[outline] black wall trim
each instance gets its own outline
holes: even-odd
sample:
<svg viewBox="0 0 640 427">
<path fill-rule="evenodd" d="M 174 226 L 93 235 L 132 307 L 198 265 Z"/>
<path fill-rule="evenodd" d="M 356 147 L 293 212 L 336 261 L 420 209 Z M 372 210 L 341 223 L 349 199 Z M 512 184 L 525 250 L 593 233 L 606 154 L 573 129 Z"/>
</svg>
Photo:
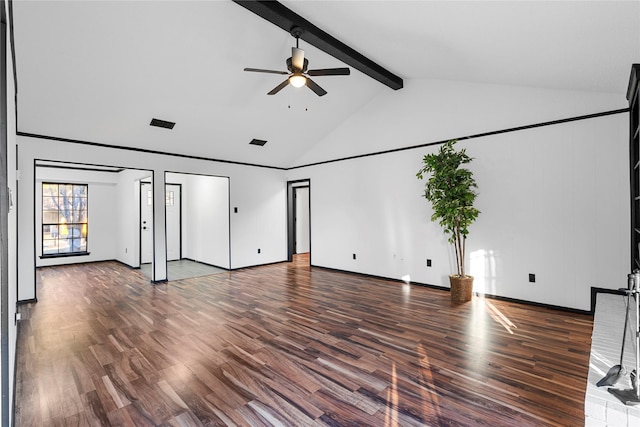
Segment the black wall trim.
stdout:
<svg viewBox="0 0 640 427">
<path fill-rule="evenodd" d="M 174 174 L 187 175 L 200 176 L 207 177 L 220 178 L 224 178 L 229 179 L 230 177 L 229 176 L 221 175 L 217 175 L 198 173 L 186 172 L 182 172 L 171 170 L 167 170 L 166 169 L 165 174 L 169 173 Z"/>
<path fill-rule="evenodd" d="M 201 261 L 196 260 L 191 258 L 185 257 L 180 259 L 186 260 L 200 264 L 211 267 L 221 269 L 226 271 L 230 271 L 230 269 L 228 268 L 215 265 Z"/>
<path fill-rule="evenodd" d="M 108 259 L 104 260 L 85 261 L 76 263 L 60 264 L 53 265 L 41 266 L 36 267 L 36 270 L 41 269 L 54 268 L 73 265 L 81 265 L 96 264 L 101 263 L 114 262 L 124 266 L 132 270 L 140 270 L 140 267 L 134 267 L 120 260 L 116 259 Z M 19 304 L 31 303 L 32 302 L 37 302 L 37 298 L 34 299 L 18 301 Z"/>
<path fill-rule="evenodd" d="M 23 305 L 32 303 L 36 303 L 38 302 L 37 298 L 31 298 L 33 299 L 21 300 L 17 301 L 16 305 Z"/>
<path fill-rule="evenodd" d="M 36 168 L 48 168 L 59 169 L 78 170 L 94 172 L 118 173 L 122 172 L 125 169 L 113 170 L 94 168 L 85 167 L 67 166 L 62 165 L 40 164 L 36 164 Z"/>
<path fill-rule="evenodd" d="M 128 170 L 146 171 L 151 172 L 151 170 L 142 168 L 130 167 L 123 167 L 115 165 L 110 165 L 90 163 L 83 163 L 67 161 L 60 161 L 36 158 L 35 168 L 48 167 L 67 169 L 86 169 L 90 171 L 107 172 L 112 172 L 119 173 Z M 60 165 L 56 165 L 49 163 L 42 164 L 38 162 L 53 162 L 60 163 Z M 70 166 L 72 165 L 78 165 L 76 166 Z"/>
<path fill-rule="evenodd" d="M 121 146 L 109 144 L 70 139 L 29 133 L 20 131 L 16 131 L 16 135 L 26 137 L 49 140 L 60 142 L 71 143 L 106 148 L 140 152 L 144 153 L 162 155 L 200 160 L 239 165 L 264 168 L 280 170 L 286 170 L 286 168 L 273 166 L 255 164 L 221 159 L 217 159 L 191 155 L 173 153 L 147 149 Z"/>
<path fill-rule="evenodd" d="M 427 147 L 446 143 L 450 139 L 467 140 L 543 127 L 596 118 L 612 115 L 625 113 L 629 113 L 630 109 L 626 108 L 620 109 L 550 121 L 515 127 L 458 137 L 453 137 L 448 139 L 375 152 L 317 162 L 297 166 L 287 167 L 280 167 L 209 158 L 203 157 L 138 148 L 121 146 L 55 137 L 29 133 L 18 131 L 16 135 L 26 137 L 86 145 L 107 148 L 141 152 L 152 154 L 164 155 L 199 160 L 232 164 L 264 168 L 286 171 L 361 158 L 381 155 Z M 125 168 L 128 169 L 137 169 L 135 168 Z"/>
<path fill-rule="evenodd" d="M 37 220 L 37 208 L 36 210 L 37 202 L 37 174 L 36 161 L 34 158 L 33 173 L 33 219 L 33 264 L 34 268 L 33 285 L 34 298 L 32 298 L 37 300 L 37 276 L 35 272 L 37 268 L 37 237 L 38 233 Z M 19 228 L 19 224 L 20 218 L 18 218 L 18 230 Z M 19 297 L 19 291 L 18 293 L 18 299 Z"/>
<path fill-rule="evenodd" d="M 474 293 L 477 295 L 486 298 L 503 301 L 538 307 L 561 311 L 588 315 L 593 313 L 593 311 L 583 310 L 560 306 L 553 305 L 499 296 L 490 294 Z M 376 279 L 398 283 L 408 283 L 403 280 L 381 276 L 373 275 L 365 273 L 356 272 L 315 265 L 311 265 L 312 268 L 318 268 L 331 271 L 373 278 Z M 409 284 L 423 287 L 450 292 L 450 288 L 436 285 L 411 281 Z"/>
<path fill-rule="evenodd" d="M 502 301 L 517 303 L 521 304 L 549 309 L 578 314 L 587 315 L 592 315 L 593 313 L 588 310 L 584 310 L 561 306 L 547 304 L 524 300 L 517 299 L 495 295 L 489 294 L 477 294 L 487 298 Z"/>
<path fill-rule="evenodd" d="M 232 268 L 228 271 L 234 271 L 232 272 L 241 271 L 247 269 L 251 269 L 259 267 L 263 267 L 288 262 L 286 259 L 285 260 L 277 261 L 261 264 L 257 264 L 239 267 Z"/>
<path fill-rule="evenodd" d="M 62 253 L 52 254 L 42 255 L 38 257 L 41 259 L 45 259 L 64 258 L 82 256 L 89 256 L 91 252 L 72 252 L 70 253 Z"/>
<path fill-rule="evenodd" d="M 140 270 L 140 267 L 135 267 L 128 264 L 120 260 L 116 259 L 113 259 L 109 261 L 111 261 L 115 262 L 127 267 L 132 270 Z M 105 262 L 103 261 L 96 261 L 99 262 Z"/>
<path fill-rule="evenodd" d="M 298 166 L 290 167 L 286 170 L 291 170 L 308 167 L 349 160 L 378 155 L 386 154 L 432 146 L 446 143 L 449 139 L 456 139 L 460 141 L 479 138 L 501 134 L 560 124 L 577 121 L 630 112 L 628 107 L 621 109 L 579 116 L 527 125 L 509 128 L 493 131 L 458 137 L 454 137 L 444 140 L 405 147 L 352 156 L 330 160 L 317 162 Z"/>
</svg>

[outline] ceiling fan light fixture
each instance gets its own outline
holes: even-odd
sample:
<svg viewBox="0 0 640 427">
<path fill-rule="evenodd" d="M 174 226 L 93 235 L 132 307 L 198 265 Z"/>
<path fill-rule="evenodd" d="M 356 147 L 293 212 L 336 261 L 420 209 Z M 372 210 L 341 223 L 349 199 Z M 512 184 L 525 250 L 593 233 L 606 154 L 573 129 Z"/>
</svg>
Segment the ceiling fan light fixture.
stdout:
<svg viewBox="0 0 640 427">
<path fill-rule="evenodd" d="M 306 83 L 306 77 L 300 74 L 295 73 L 289 77 L 289 83 L 294 87 L 299 88 L 305 85 Z"/>
</svg>

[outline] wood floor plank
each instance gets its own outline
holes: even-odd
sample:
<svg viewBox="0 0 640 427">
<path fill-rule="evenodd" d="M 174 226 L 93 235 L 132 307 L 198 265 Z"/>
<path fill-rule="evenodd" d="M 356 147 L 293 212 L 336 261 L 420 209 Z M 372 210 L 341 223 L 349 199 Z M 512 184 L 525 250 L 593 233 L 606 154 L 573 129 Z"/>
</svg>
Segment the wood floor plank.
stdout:
<svg viewBox="0 0 640 427">
<path fill-rule="evenodd" d="M 407 426 L 583 426 L 584 403 L 593 317 L 543 308 L 475 297 L 471 303 L 451 305 L 448 292 L 308 266 L 308 255 L 300 255 L 294 261 L 151 285 L 144 275 L 113 261 L 37 269 L 38 302 L 21 306 L 16 367 L 16 426 L 329 426 L 362 425 Z"/>
</svg>

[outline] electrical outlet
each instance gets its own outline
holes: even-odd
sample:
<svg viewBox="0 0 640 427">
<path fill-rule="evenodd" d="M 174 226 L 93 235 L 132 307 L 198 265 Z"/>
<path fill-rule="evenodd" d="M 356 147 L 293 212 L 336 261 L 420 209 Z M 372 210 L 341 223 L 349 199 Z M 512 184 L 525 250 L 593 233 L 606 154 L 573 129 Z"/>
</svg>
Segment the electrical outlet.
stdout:
<svg viewBox="0 0 640 427">
<path fill-rule="evenodd" d="M 354 252 L 353 256 L 353 260 L 356 260 L 356 255 Z"/>
<path fill-rule="evenodd" d="M 426 265 L 427 267 L 431 267 L 432 265 L 432 261 L 431 259 L 427 259 L 426 261 Z"/>
<path fill-rule="evenodd" d="M 236 207 L 234 207 L 234 213 L 238 213 L 238 208 Z"/>
<path fill-rule="evenodd" d="M 257 251 L 258 255 L 259 254 L 261 253 L 261 249 L 258 248 Z"/>
<path fill-rule="evenodd" d="M 529 277 L 529 282 L 531 283 L 535 283 L 536 281 L 535 274 L 531 274 L 530 272 Z"/>
</svg>

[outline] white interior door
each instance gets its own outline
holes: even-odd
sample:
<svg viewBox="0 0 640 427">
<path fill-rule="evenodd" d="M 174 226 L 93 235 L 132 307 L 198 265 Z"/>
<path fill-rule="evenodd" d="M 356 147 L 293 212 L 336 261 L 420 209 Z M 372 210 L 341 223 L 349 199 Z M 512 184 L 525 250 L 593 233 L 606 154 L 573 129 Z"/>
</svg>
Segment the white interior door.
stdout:
<svg viewBox="0 0 640 427">
<path fill-rule="evenodd" d="M 309 202 L 309 187 L 299 187 L 294 188 L 295 210 L 295 234 L 296 238 L 295 243 L 295 252 L 297 254 L 310 252 L 310 230 L 309 211 L 310 207 Z"/>
<path fill-rule="evenodd" d="M 167 260 L 169 261 L 181 259 L 181 185 L 173 184 L 166 184 L 165 189 L 165 195 L 166 201 L 165 205 L 166 209 L 166 232 L 167 254 Z"/>
<path fill-rule="evenodd" d="M 141 196 L 140 204 L 141 208 L 140 213 L 140 263 L 143 264 L 152 262 L 153 258 L 153 188 L 151 183 L 146 183 L 142 182 L 141 185 L 140 198 Z"/>
</svg>

